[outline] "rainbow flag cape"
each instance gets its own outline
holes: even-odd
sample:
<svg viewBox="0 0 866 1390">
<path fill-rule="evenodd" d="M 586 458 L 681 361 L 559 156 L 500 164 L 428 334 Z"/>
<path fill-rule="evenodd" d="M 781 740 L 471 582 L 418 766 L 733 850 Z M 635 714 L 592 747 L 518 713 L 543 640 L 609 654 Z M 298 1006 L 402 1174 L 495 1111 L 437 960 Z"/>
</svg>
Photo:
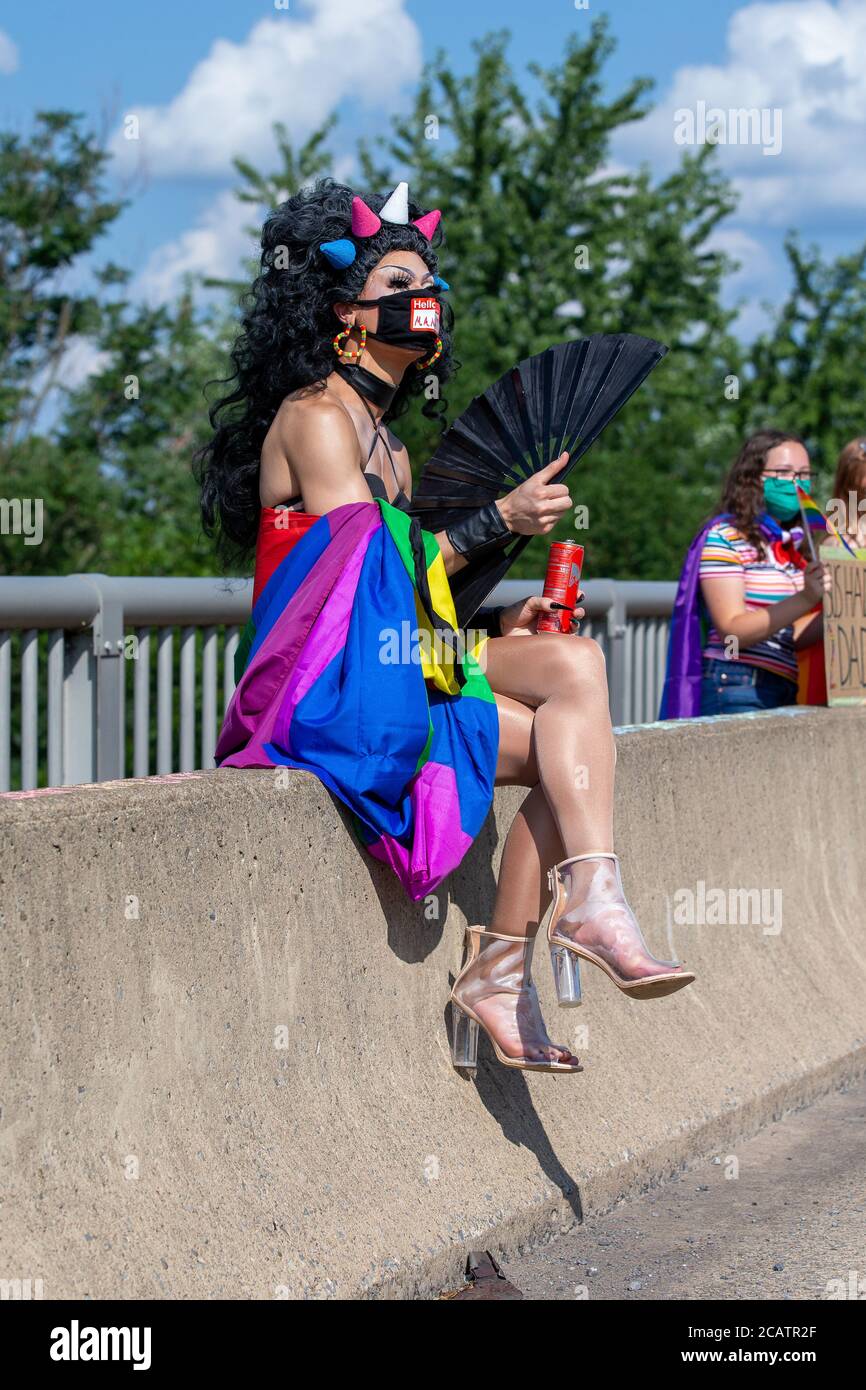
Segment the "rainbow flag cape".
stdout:
<svg viewBox="0 0 866 1390">
<path fill-rule="evenodd" d="M 484 637 L 464 649 L 454 647 L 457 620 L 443 560 L 435 537 L 407 514 L 383 500 L 342 505 L 317 520 L 276 567 L 257 600 L 238 652 L 242 672 L 224 720 L 214 759 L 220 767 L 290 767 L 311 772 L 349 809 L 351 825 L 361 845 L 375 858 L 389 865 L 412 901 L 425 897 L 458 865 L 481 828 L 492 803 L 499 737 L 498 713 L 493 694 L 477 660 Z"/>
<path fill-rule="evenodd" d="M 809 493 L 802 488 L 799 482 L 794 482 L 803 517 L 810 529 L 827 531 L 854 556 L 854 551 L 848 542 L 828 516 L 826 516 Z"/>
</svg>

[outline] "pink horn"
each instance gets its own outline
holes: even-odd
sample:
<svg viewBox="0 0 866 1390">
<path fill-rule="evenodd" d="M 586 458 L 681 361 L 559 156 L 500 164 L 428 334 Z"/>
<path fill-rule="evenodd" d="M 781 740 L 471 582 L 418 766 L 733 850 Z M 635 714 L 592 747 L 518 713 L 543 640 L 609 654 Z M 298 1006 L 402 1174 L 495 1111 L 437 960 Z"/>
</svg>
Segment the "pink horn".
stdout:
<svg viewBox="0 0 866 1390">
<path fill-rule="evenodd" d="M 416 226 L 427 239 L 431 239 L 441 218 L 441 212 L 438 208 L 428 212 L 418 219 L 414 220 L 412 224 Z"/>
<path fill-rule="evenodd" d="M 380 229 L 382 224 L 377 214 L 357 195 L 353 197 L 351 227 L 353 235 L 360 237 L 367 237 L 375 235 Z"/>
</svg>

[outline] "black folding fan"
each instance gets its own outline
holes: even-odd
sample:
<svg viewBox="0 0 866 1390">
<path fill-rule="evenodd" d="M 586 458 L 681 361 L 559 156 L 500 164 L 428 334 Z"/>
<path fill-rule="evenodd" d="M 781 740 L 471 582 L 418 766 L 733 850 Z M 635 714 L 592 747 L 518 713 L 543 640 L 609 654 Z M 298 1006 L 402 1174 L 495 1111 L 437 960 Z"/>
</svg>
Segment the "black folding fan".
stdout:
<svg viewBox="0 0 866 1390">
<path fill-rule="evenodd" d="M 632 334 L 596 334 L 587 338 L 558 344 L 517 364 L 473 401 L 448 429 L 423 470 L 409 508 L 425 530 L 437 532 L 479 507 L 506 494 L 567 450 L 570 460 L 551 481 L 561 482 L 668 350 L 660 342 Z M 533 536 L 517 535 L 503 547 L 465 566 L 449 579 L 459 625 L 464 628 Z"/>
</svg>

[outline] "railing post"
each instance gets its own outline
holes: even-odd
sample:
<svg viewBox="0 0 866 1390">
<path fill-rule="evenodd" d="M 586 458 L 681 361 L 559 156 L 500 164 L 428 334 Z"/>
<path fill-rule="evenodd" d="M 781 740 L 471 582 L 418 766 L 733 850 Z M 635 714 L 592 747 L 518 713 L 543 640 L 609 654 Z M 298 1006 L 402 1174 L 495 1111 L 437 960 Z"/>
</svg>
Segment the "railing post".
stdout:
<svg viewBox="0 0 866 1390">
<path fill-rule="evenodd" d="M 0 631 L 0 792 L 9 791 L 11 784 L 11 633 L 7 631 Z"/>
<path fill-rule="evenodd" d="M 62 784 L 68 786 L 96 781 L 96 667 L 91 631 L 87 631 L 68 636 L 64 645 L 63 714 L 62 744 L 63 751 Z"/>
<path fill-rule="evenodd" d="M 615 583 L 611 584 L 612 600 L 607 613 L 607 630 L 608 644 L 607 669 L 612 723 L 617 727 L 625 723 L 626 703 L 626 683 L 628 676 L 626 665 L 626 605 L 624 596 L 619 585 Z"/>
<path fill-rule="evenodd" d="M 93 762 L 96 782 L 121 778 L 123 769 L 122 744 L 122 706 L 124 614 L 116 583 L 110 577 L 100 574 L 81 574 L 76 576 L 93 586 L 96 592 L 99 605 L 92 624 L 92 654 L 95 665 L 95 730 Z"/>
</svg>

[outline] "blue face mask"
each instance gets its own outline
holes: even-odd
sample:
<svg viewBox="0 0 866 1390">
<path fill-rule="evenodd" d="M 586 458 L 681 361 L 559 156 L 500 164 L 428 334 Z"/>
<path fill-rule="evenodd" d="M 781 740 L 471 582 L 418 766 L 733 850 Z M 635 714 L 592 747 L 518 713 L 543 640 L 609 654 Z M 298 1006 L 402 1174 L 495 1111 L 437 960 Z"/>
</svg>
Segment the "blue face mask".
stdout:
<svg viewBox="0 0 866 1390">
<path fill-rule="evenodd" d="M 792 520 L 800 513 L 795 481 L 791 479 L 774 477 L 763 480 L 763 491 L 766 508 L 769 514 L 781 522 Z M 799 484 L 806 493 L 811 493 L 811 479 L 804 479 Z"/>
</svg>

